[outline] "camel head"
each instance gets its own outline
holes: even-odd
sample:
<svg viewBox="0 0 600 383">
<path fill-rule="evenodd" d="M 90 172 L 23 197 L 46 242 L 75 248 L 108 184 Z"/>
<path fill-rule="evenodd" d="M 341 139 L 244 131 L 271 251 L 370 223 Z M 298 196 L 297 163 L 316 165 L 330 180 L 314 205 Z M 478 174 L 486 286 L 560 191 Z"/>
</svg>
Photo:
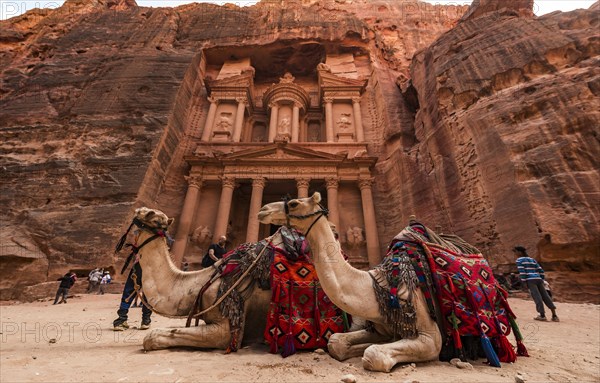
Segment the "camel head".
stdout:
<svg viewBox="0 0 600 383">
<path fill-rule="evenodd" d="M 276 202 L 267 204 L 262 207 L 258 214 L 258 218 L 261 223 L 266 224 L 284 225 L 293 227 L 302 232 L 306 232 L 306 230 L 315 220 L 319 218 L 319 214 L 326 214 L 326 210 L 320 205 L 321 197 L 320 193 L 316 192 L 310 197 L 287 200 L 287 215 L 286 212 L 286 201 Z"/>
<path fill-rule="evenodd" d="M 151 209 L 146 207 L 142 207 L 135 210 L 135 214 L 134 219 L 136 219 L 148 227 L 152 229 L 158 229 L 167 230 L 169 226 L 173 223 L 174 219 L 169 217 L 161 211 L 156 209 Z"/>
</svg>

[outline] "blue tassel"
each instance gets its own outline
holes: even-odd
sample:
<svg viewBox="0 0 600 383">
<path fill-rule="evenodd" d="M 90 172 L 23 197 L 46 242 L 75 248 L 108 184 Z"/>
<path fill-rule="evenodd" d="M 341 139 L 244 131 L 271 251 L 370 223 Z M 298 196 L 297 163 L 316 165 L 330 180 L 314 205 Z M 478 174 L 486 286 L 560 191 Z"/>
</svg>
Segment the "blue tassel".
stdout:
<svg viewBox="0 0 600 383">
<path fill-rule="evenodd" d="M 480 337 L 482 346 L 485 354 L 491 366 L 496 367 L 501 367 L 501 365 L 498 357 L 493 347 L 489 338 L 482 332 Z"/>
<path fill-rule="evenodd" d="M 282 353 L 282 357 L 285 358 L 296 353 L 296 351 L 294 343 L 294 339 L 293 334 L 289 333 L 285 335 L 284 339 L 284 343 Z"/>
<path fill-rule="evenodd" d="M 390 300 L 389 305 L 391 308 L 399 309 L 400 307 L 400 305 L 398 299 L 396 295 L 391 294 L 390 296 Z"/>
</svg>

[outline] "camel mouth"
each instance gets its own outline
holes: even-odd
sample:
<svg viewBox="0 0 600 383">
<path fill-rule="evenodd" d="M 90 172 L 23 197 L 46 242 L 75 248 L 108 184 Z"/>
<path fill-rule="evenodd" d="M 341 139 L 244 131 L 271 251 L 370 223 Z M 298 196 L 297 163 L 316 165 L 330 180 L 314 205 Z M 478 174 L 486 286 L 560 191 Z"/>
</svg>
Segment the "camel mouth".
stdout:
<svg viewBox="0 0 600 383">
<path fill-rule="evenodd" d="M 260 223 L 265 224 L 270 224 L 270 216 L 271 212 L 265 211 L 259 211 L 258 215 L 258 219 Z"/>
</svg>

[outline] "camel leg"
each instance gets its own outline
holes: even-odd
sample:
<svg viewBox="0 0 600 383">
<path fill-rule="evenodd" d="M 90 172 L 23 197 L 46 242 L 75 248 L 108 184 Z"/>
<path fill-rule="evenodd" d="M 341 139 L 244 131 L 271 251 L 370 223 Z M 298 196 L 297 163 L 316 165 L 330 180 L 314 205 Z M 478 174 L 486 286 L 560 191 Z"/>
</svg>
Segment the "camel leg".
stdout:
<svg viewBox="0 0 600 383">
<path fill-rule="evenodd" d="M 364 369 L 383 372 L 390 372 L 393 367 L 398 363 L 405 362 L 421 362 L 437 360 L 441 349 L 441 336 L 439 331 L 430 333 L 421 333 L 416 339 L 402 339 L 393 343 L 372 345 L 365 350 L 362 360 Z"/>
<path fill-rule="evenodd" d="M 145 351 L 155 350 L 173 347 L 184 347 L 209 348 L 225 349 L 229 346 L 231 335 L 229 329 L 229 322 L 227 320 L 223 321 L 194 327 L 189 327 L 169 329 L 156 329 L 151 331 L 143 340 L 143 347 Z M 240 339 L 243 336 L 241 332 Z"/>
<path fill-rule="evenodd" d="M 328 350 L 330 355 L 338 361 L 342 361 L 352 357 L 362 356 L 365 349 L 375 343 L 391 339 L 389 337 L 377 333 L 364 330 L 354 331 L 355 332 L 333 334 L 328 341 Z"/>
</svg>

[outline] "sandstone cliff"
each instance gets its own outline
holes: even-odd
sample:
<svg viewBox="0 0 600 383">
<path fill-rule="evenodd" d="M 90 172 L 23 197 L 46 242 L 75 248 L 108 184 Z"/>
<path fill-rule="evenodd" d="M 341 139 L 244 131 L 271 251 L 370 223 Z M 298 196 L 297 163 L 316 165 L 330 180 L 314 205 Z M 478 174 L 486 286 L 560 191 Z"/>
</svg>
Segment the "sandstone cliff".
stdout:
<svg viewBox="0 0 600 383">
<path fill-rule="evenodd" d="M 499 269 L 508 271 L 513 259 L 510 249 L 517 244 L 525 245 L 549 270 L 596 270 L 600 267 L 599 190 L 598 160 L 599 156 L 598 127 L 600 123 L 600 56 L 599 31 L 600 12 L 596 9 L 553 14 L 535 19 L 522 10 L 525 2 L 503 2 L 500 9 L 479 9 L 474 5 L 456 27 L 443 35 L 428 48 L 417 53 L 411 66 L 411 84 L 402 84 L 406 98 L 416 111 L 412 145 L 404 145 L 392 155 L 385 171 L 392 180 L 387 190 L 396 198 L 401 198 L 427 221 L 438 222 L 444 229 L 458 233 L 478 244 Z M 587 291 L 598 299 L 598 277 L 587 275 L 582 283 L 591 285 Z M 580 276 L 569 274 L 567 279 L 578 281 Z M 576 290 L 577 282 L 571 282 L 572 291 Z"/>
<path fill-rule="evenodd" d="M 509 248 L 519 242 L 558 267 L 593 269 L 598 267 L 598 119 L 598 10 L 555 14 L 533 19 L 526 0 L 499 8 L 484 0 L 470 7 L 434 6 L 414 1 L 327 1 L 272 3 L 268 1 L 249 8 L 192 4 L 172 9 L 138 7 L 133 1 L 72 1 L 53 11 L 34 11 L 0 23 L 0 144 L 2 181 L 0 199 L 3 207 L 0 299 L 21 299 L 23 286 L 51 280 L 70 268 L 84 271 L 96 266 L 116 266 L 111 250 L 122 230 L 126 227 L 135 206 L 148 204 L 176 217 L 185 193 L 183 178 L 187 170 L 183 157 L 195 149 L 186 138 L 198 136 L 208 106 L 191 101 L 195 96 L 206 96 L 204 87 L 197 85 L 201 49 L 213 47 L 253 47 L 281 43 L 281 52 L 292 41 L 312 41 L 358 47 L 369 53 L 377 82 L 369 84 L 375 96 L 368 103 L 377 123 L 369 127 L 370 154 L 379 157 L 374 193 L 382 248 L 414 213 L 427 224 L 460 234 L 486 251 L 495 265 L 509 265 Z M 283 61 L 281 67 L 303 63 Z"/>
<path fill-rule="evenodd" d="M 372 51 L 386 82 L 382 88 L 397 99 L 401 97 L 394 83 L 395 75 L 387 75 L 388 65 L 407 74 L 412 55 L 452 26 L 464 12 L 465 7 L 442 7 L 410 1 L 403 3 L 392 1 L 366 2 L 286 2 L 286 7 L 268 1 L 246 9 L 228 5 L 192 4 L 172 9 L 138 7 L 134 1 L 81 0 L 68 2 L 57 10 L 36 10 L 0 23 L 0 118 L 2 182 L 0 200 L 3 206 L 0 299 L 16 299 L 22 296 L 22 287 L 51 280 L 71 268 L 84 272 L 95 266 L 114 266 L 112 249 L 121 231 L 127 226 L 134 206 L 146 204 L 160 208 L 174 216 L 180 213 L 173 207 L 183 199 L 184 156 L 194 150 L 183 138 L 198 133 L 185 130 L 205 119 L 204 112 L 193 107 L 189 98 L 205 94 L 205 89 L 194 87 L 201 49 L 218 46 L 256 46 L 298 40 L 358 44 Z M 379 139 L 374 151 L 381 152 L 384 139 Z"/>
</svg>

